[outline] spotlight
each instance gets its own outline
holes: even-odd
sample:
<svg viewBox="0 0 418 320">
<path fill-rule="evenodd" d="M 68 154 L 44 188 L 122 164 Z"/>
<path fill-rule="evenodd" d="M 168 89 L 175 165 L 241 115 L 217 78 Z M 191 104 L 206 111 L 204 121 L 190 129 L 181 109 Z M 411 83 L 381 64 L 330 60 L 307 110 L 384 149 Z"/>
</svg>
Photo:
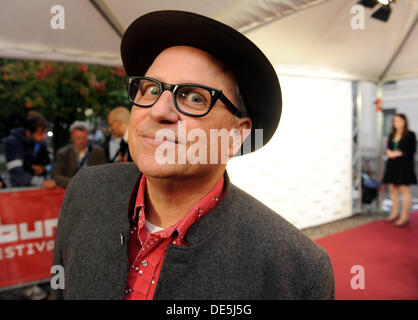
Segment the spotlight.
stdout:
<svg viewBox="0 0 418 320">
<path fill-rule="evenodd" d="M 386 22 L 388 21 L 391 11 L 391 7 L 387 5 L 386 5 L 384 6 L 383 6 L 375 12 L 373 13 L 372 18 L 373 18 Z"/>
<path fill-rule="evenodd" d="M 376 0 L 383 5 L 388 5 L 390 2 L 390 0 Z"/>
<path fill-rule="evenodd" d="M 357 3 L 359 4 L 369 8 L 374 8 L 374 6 L 379 2 L 376 0 L 362 0 Z"/>
</svg>

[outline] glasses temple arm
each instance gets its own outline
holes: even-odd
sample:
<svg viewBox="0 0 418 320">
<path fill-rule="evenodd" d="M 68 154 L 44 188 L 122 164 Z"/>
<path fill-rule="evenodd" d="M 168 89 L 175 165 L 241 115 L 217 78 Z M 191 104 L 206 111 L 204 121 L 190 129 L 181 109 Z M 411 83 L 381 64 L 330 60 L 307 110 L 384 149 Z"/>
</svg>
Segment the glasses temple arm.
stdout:
<svg viewBox="0 0 418 320">
<path fill-rule="evenodd" d="M 231 112 L 232 113 L 240 118 L 242 117 L 242 114 L 240 110 L 238 110 L 238 108 L 222 93 L 220 97 L 220 99 Z"/>
</svg>

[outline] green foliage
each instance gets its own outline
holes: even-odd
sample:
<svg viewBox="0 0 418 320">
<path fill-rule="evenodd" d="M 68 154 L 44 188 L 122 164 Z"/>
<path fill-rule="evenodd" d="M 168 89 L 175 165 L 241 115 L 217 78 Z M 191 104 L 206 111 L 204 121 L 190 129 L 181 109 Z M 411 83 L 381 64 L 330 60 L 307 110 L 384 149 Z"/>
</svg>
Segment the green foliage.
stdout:
<svg viewBox="0 0 418 320">
<path fill-rule="evenodd" d="M 47 62 L 0 59 L 0 137 L 8 134 L 11 128 L 19 126 L 29 111 L 36 111 L 43 115 L 52 125 L 54 133 L 54 147 L 58 148 L 67 142 L 68 136 L 67 127 L 76 120 L 92 120 L 100 116 L 105 117 L 109 111 L 117 106 L 128 106 L 129 104 L 124 82 L 125 74 L 122 68 L 93 65 Z"/>
</svg>

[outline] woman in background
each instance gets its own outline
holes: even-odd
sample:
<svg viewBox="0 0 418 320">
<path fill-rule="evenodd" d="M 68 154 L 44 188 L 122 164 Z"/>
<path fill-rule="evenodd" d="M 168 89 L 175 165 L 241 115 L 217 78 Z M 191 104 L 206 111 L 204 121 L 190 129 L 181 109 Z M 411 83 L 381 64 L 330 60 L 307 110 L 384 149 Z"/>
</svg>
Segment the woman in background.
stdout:
<svg viewBox="0 0 418 320">
<path fill-rule="evenodd" d="M 388 158 L 382 183 L 389 183 L 390 192 L 392 203 L 392 212 L 386 221 L 390 222 L 394 222 L 394 225 L 399 227 L 406 226 L 409 222 L 409 212 L 411 205 L 411 198 L 410 185 L 417 183 L 414 167 L 414 156 L 416 149 L 416 138 L 414 132 L 408 130 L 408 120 L 404 114 L 396 114 L 393 119 L 392 129 L 389 136 L 386 154 Z M 401 191 L 403 203 L 401 213 L 399 216 L 399 199 L 398 192 Z"/>
</svg>

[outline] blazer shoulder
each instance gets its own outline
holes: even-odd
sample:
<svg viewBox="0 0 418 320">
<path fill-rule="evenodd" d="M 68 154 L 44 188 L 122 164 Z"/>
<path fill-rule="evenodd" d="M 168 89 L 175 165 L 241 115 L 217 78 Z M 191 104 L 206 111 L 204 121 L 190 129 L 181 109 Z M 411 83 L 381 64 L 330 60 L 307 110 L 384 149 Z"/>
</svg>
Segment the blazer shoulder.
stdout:
<svg viewBox="0 0 418 320">
<path fill-rule="evenodd" d="M 234 204 L 239 217 L 238 221 L 240 229 L 246 234 L 250 235 L 256 243 L 263 243 L 267 249 L 272 252 L 279 252 L 294 255 L 306 256 L 307 259 L 315 259 L 322 256 L 327 255 L 324 249 L 318 245 L 306 235 L 292 224 L 280 215 L 255 198 L 235 186 L 232 186 L 232 191 L 234 194 Z"/>
<path fill-rule="evenodd" d="M 136 166 L 130 163 L 128 164 L 125 163 L 121 164 L 105 164 L 98 166 L 92 166 L 81 169 L 75 174 L 68 186 L 64 199 L 64 203 L 61 211 L 70 212 L 73 217 L 83 212 L 83 206 L 90 206 L 95 201 L 105 207 L 109 207 L 109 204 L 116 203 L 122 198 L 128 197 L 138 178 L 140 173 Z"/>
<path fill-rule="evenodd" d="M 98 145 L 92 145 L 92 152 L 104 152 L 104 151 L 103 147 L 102 147 Z"/>
<path fill-rule="evenodd" d="M 312 299 L 332 299 L 334 295 L 334 279 L 332 263 L 326 250 L 320 246 L 284 218 L 253 197 L 233 185 L 232 191 L 235 198 L 235 212 L 238 217 L 234 222 L 238 224 L 236 233 L 240 239 L 239 243 L 245 243 L 246 249 L 266 259 L 267 267 L 272 278 L 276 277 L 277 270 L 281 269 L 292 270 L 291 274 L 298 275 L 295 279 L 296 287 L 301 289 L 297 296 Z"/>
<path fill-rule="evenodd" d="M 64 155 L 69 153 L 73 150 L 70 150 L 74 148 L 72 144 L 69 144 L 64 146 L 59 149 L 58 148 L 57 154 Z"/>
<path fill-rule="evenodd" d="M 98 184 L 108 184 L 133 180 L 137 178 L 140 172 L 134 163 L 111 163 L 109 164 L 105 164 L 98 166 L 92 166 L 84 168 L 81 170 L 79 170 L 73 178 L 71 184 L 82 184 L 89 180 L 89 184 L 95 185 Z"/>
</svg>

